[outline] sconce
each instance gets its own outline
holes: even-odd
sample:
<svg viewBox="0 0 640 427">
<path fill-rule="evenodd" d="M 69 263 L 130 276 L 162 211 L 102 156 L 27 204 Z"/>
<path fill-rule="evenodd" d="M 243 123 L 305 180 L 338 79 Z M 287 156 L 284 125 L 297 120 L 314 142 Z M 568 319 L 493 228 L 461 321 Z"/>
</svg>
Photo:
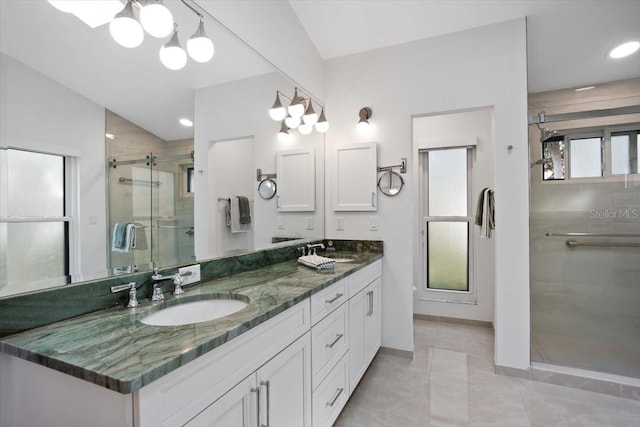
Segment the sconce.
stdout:
<svg viewBox="0 0 640 427">
<path fill-rule="evenodd" d="M 360 109 L 359 114 L 359 120 L 357 124 L 358 131 L 363 132 L 361 131 L 366 131 L 369 127 L 370 124 L 368 120 L 372 117 L 372 110 L 368 107 L 364 107 Z"/>
<path fill-rule="evenodd" d="M 326 118 L 324 110 L 324 105 L 309 95 L 303 93 L 297 86 L 294 90 L 293 99 L 276 90 L 276 98 L 272 106 L 269 110 L 269 115 L 272 120 L 281 122 L 281 128 L 277 138 L 280 140 L 290 137 L 289 131 L 297 128 L 301 135 L 307 135 L 311 133 L 314 127 L 320 133 L 325 133 L 329 127 L 329 123 Z M 290 101 L 289 105 L 285 108 L 280 98 L 281 96 Z M 322 108 L 318 116 L 314 107 L 313 102 Z"/>
</svg>

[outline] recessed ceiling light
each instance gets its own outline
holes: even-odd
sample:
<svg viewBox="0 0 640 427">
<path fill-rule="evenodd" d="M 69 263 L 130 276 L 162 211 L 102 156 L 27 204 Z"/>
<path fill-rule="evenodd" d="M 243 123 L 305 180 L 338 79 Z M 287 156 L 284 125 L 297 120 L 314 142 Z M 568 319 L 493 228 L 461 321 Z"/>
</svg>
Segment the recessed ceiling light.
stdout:
<svg viewBox="0 0 640 427">
<path fill-rule="evenodd" d="M 587 87 L 583 87 L 577 88 L 573 91 L 578 92 L 594 89 L 596 87 L 594 86 L 585 86 Z"/>
<path fill-rule="evenodd" d="M 112 139 L 115 139 L 115 136 L 114 135 L 110 133 L 106 133 L 105 136 L 106 138 L 114 140 Z"/>
<path fill-rule="evenodd" d="M 186 127 L 191 127 L 193 126 L 193 122 L 190 120 L 186 118 L 182 118 L 180 119 L 179 120 L 180 124 Z"/>
<path fill-rule="evenodd" d="M 618 46 L 610 51 L 608 56 L 613 59 L 618 59 L 626 57 L 634 53 L 640 49 L 640 41 L 631 41 L 622 44 Z"/>
</svg>

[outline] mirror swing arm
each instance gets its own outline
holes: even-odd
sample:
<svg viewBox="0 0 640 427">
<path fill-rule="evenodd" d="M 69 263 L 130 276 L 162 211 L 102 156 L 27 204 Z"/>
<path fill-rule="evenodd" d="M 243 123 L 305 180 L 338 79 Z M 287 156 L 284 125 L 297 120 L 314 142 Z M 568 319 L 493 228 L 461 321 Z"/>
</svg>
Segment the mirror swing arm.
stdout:
<svg viewBox="0 0 640 427">
<path fill-rule="evenodd" d="M 377 182 L 378 189 L 384 194 L 388 196 L 395 196 L 400 193 L 404 185 L 404 180 L 400 174 L 404 174 L 407 172 L 407 158 L 403 156 L 400 160 L 400 164 L 388 166 L 380 166 L 376 168 L 378 173 L 382 172 Z M 392 169 L 399 168 L 400 175 Z M 385 186 L 385 177 L 387 181 Z"/>
<path fill-rule="evenodd" d="M 256 178 L 259 183 L 258 188 L 258 193 L 264 200 L 268 200 L 274 197 L 277 191 L 277 185 L 274 179 L 277 178 L 277 174 L 263 174 L 261 168 L 256 169 Z"/>
</svg>

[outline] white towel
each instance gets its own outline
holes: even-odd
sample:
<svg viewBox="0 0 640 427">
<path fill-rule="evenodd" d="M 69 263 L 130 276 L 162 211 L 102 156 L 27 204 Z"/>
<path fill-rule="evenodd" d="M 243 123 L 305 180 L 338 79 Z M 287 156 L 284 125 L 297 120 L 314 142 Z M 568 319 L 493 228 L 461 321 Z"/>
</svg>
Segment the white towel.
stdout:
<svg viewBox="0 0 640 427">
<path fill-rule="evenodd" d="M 229 208 L 228 222 L 227 224 L 230 228 L 231 233 L 242 233 L 252 231 L 252 223 L 242 224 L 240 222 L 240 218 L 238 197 L 230 197 Z M 253 217 L 253 203 L 250 199 L 250 205 L 251 217 Z"/>
</svg>

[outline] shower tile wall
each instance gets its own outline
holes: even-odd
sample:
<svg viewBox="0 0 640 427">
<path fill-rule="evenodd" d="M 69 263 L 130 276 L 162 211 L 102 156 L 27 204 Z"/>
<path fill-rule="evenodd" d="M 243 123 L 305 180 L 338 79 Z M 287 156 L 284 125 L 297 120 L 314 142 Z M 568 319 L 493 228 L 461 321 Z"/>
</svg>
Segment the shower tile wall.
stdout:
<svg viewBox="0 0 640 427">
<path fill-rule="evenodd" d="M 640 249 L 636 248 L 586 247 L 568 248 L 565 243 L 568 237 L 547 237 L 545 233 L 585 232 L 590 233 L 640 233 L 640 177 L 629 176 L 616 182 L 604 182 L 600 180 L 584 180 L 580 182 L 542 182 L 540 165 L 531 169 L 530 195 L 531 199 L 530 225 L 532 361 L 555 364 L 640 378 Z M 530 115 L 543 110 L 548 114 L 598 109 L 640 104 L 640 79 L 603 85 L 590 93 L 575 92 L 571 90 L 529 95 Z M 548 129 L 565 129 L 626 123 L 640 123 L 640 114 L 549 124 Z M 540 131 L 534 126 L 530 126 L 530 160 L 534 162 L 541 157 Z M 620 241 L 606 238 L 597 241 Z"/>
</svg>

